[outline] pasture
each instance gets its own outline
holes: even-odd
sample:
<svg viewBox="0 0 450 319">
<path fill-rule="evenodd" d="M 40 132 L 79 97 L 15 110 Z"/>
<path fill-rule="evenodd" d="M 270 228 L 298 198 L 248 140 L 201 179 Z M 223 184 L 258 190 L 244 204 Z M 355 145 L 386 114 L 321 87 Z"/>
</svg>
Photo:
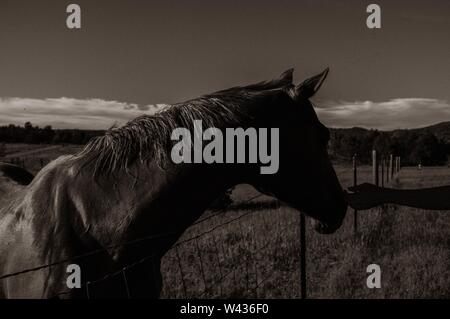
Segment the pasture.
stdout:
<svg viewBox="0 0 450 319">
<path fill-rule="evenodd" d="M 235 188 L 232 194 L 233 203 L 226 210 L 215 212 L 207 211 L 196 225 L 192 226 L 179 241 L 179 245 L 167 253 L 163 260 L 162 270 L 164 277 L 163 298 L 211 298 L 215 297 L 258 298 L 300 298 L 299 213 L 266 196 L 260 196 L 251 186 L 243 185 Z M 334 235 L 321 235 L 314 232 L 307 221 L 306 227 L 307 261 L 307 284 L 308 298 L 450 298 L 450 212 L 435 212 L 403 207 L 391 206 L 360 212 L 358 216 L 358 234 L 353 233 L 353 212 L 349 209 L 344 225 Z M 36 173 L 42 165 L 62 154 L 70 154 L 79 150 L 81 146 L 63 145 L 58 146 L 11 144 L 6 144 L 6 158 L 0 160 L 20 159 L 31 172 Z M 428 167 L 418 170 L 414 167 L 404 167 L 390 185 L 396 188 L 417 188 L 450 184 L 450 169 L 446 167 Z M 366 267 L 373 262 L 381 266 L 382 289 L 367 289 L 366 284 Z M 335 168 L 342 185 L 346 188 L 352 184 L 352 166 L 339 164 Z M 358 183 L 371 182 L 371 166 L 358 167 Z"/>
<path fill-rule="evenodd" d="M 42 166 L 47 164 L 51 161 L 59 156 L 69 154 L 73 154 L 81 150 L 83 146 L 70 144 L 53 145 L 41 144 L 27 144 L 16 143 L 12 144 L 2 144 L 4 147 L 3 154 L 0 154 L 0 161 L 7 162 L 12 162 L 24 167 L 35 175 L 42 167 Z"/>
</svg>

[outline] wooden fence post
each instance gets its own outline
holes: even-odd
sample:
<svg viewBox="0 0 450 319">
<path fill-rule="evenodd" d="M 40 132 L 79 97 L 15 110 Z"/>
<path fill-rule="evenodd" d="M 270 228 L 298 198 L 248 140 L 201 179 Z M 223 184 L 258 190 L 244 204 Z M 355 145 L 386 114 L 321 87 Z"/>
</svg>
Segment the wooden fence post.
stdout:
<svg viewBox="0 0 450 319">
<path fill-rule="evenodd" d="M 357 184 L 357 156 L 355 153 L 352 159 L 354 161 L 352 162 L 353 170 L 353 186 L 355 187 Z M 357 215 L 357 211 L 358 210 L 354 209 L 354 233 L 356 236 L 357 232 L 358 224 Z"/>
<path fill-rule="evenodd" d="M 300 213 L 300 279 L 301 299 L 306 299 L 307 297 L 307 286 L 306 279 L 307 281 L 306 270 L 306 236 L 305 217 L 304 213 Z"/>
<path fill-rule="evenodd" d="M 386 167 L 385 168 L 386 180 L 386 184 L 388 184 L 389 180 L 389 164 L 388 157 L 386 157 L 385 162 Z"/>
<path fill-rule="evenodd" d="M 396 174 L 397 162 L 397 158 L 398 157 L 394 156 L 393 161 L 393 173 L 394 177 Z"/>
<path fill-rule="evenodd" d="M 379 166 L 377 152 L 378 151 L 374 150 L 372 152 L 372 167 L 373 183 L 374 185 L 379 186 Z"/>
<path fill-rule="evenodd" d="M 393 158 L 393 154 L 390 154 L 389 159 L 389 170 L 388 175 L 389 173 L 389 178 L 392 182 L 393 175 L 394 175 Z"/>
<path fill-rule="evenodd" d="M 381 187 L 384 187 L 385 175 L 385 161 L 384 157 L 381 157 Z"/>
</svg>

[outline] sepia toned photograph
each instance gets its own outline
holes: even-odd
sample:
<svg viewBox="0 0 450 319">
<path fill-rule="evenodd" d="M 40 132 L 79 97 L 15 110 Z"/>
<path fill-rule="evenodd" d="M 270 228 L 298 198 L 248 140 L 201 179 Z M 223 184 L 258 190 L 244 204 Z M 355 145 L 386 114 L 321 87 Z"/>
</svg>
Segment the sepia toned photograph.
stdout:
<svg viewBox="0 0 450 319">
<path fill-rule="evenodd" d="M 176 313 L 182 316 L 212 317 L 229 314 L 274 314 L 271 299 L 450 299 L 450 2 L 444 0 L 420 1 L 242 0 L 212 1 L 38 0 L 0 0 L 0 299 L 177 299 Z M 207 300 L 223 300 L 220 305 Z"/>
</svg>

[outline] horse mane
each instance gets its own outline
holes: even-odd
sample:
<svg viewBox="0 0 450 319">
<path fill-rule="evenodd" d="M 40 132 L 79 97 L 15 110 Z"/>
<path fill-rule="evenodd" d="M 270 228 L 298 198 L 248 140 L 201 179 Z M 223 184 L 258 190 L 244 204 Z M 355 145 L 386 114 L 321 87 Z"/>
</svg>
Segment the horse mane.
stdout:
<svg viewBox="0 0 450 319">
<path fill-rule="evenodd" d="M 158 166 L 164 169 L 174 142 L 170 138 L 174 129 L 181 127 L 194 131 L 194 120 L 201 120 L 204 128 L 209 127 L 223 128 L 238 125 L 242 126 L 251 121 L 252 117 L 247 106 L 255 102 L 255 98 L 265 96 L 274 90 L 280 90 L 292 85 L 292 69 L 283 73 L 279 79 L 240 87 L 235 87 L 199 97 L 188 101 L 171 105 L 152 115 L 141 115 L 122 126 L 110 128 L 103 136 L 93 137 L 82 150 L 71 159 L 83 167 L 87 165 L 93 167 L 94 175 L 108 174 L 120 170 L 126 170 L 134 162 L 138 160 L 144 163 L 154 159 Z"/>
</svg>

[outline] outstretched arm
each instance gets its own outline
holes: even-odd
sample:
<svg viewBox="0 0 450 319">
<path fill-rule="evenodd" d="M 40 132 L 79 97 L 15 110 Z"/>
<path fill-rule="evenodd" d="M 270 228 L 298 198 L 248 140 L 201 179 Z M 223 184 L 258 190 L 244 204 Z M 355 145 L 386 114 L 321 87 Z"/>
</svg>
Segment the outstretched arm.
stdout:
<svg viewBox="0 0 450 319">
<path fill-rule="evenodd" d="M 360 210 L 368 209 L 377 206 L 384 204 L 394 204 L 432 210 L 450 210 L 450 185 L 438 187 L 418 189 L 400 189 L 384 188 L 378 187 L 372 184 L 365 183 L 354 187 L 350 187 L 349 190 L 355 193 L 348 194 L 347 200 L 350 206 L 355 209 Z"/>
</svg>

